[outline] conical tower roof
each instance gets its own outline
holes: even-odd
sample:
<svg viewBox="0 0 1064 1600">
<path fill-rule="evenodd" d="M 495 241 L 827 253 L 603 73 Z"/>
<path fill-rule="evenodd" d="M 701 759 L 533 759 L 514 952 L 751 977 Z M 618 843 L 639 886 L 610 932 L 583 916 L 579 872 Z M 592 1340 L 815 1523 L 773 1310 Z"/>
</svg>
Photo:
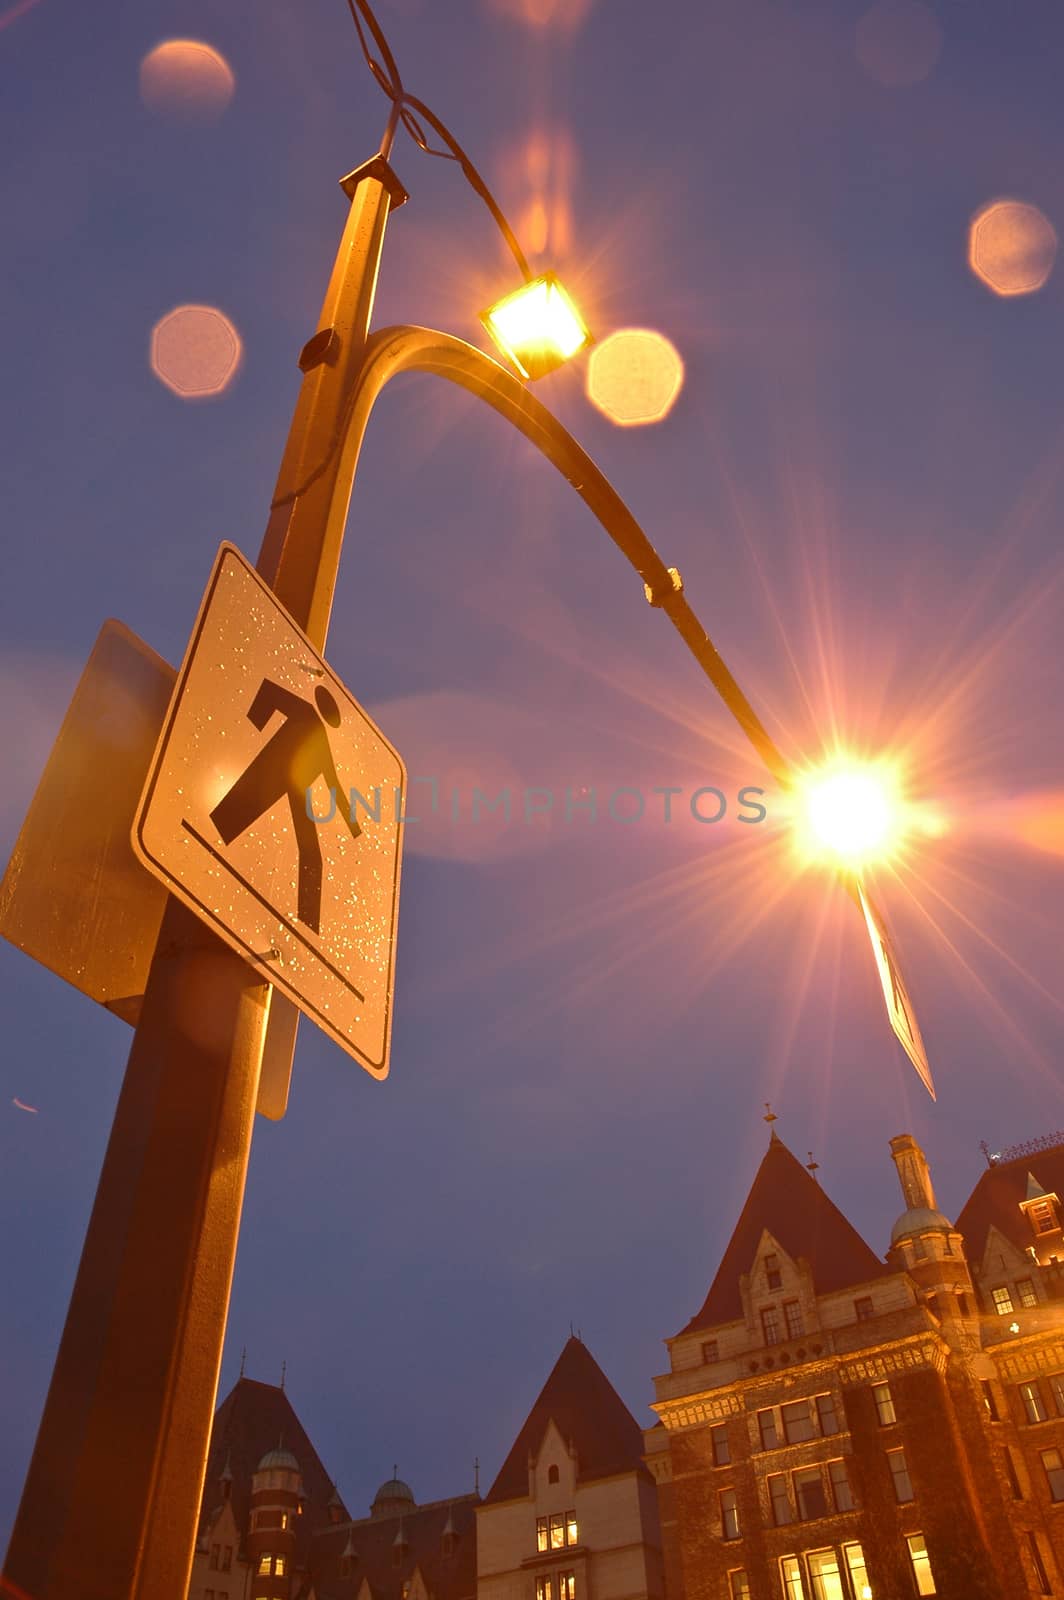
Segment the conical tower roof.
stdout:
<svg viewBox="0 0 1064 1600">
<path fill-rule="evenodd" d="M 528 1457 L 537 1458 L 551 1420 L 564 1440 L 576 1450 L 580 1482 L 633 1470 L 646 1477 L 641 1428 L 581 1340 L 570 1336 L 529 1414 L 486 1498 L 485 1503 L 522 1497 L 528 1494 Z"/>
<path fill-rule="evenodd" d="M 817 1293 L 828 1293 L 874 1279 L 890 1271 L 789 1149 L 773 1134 L 702 1308 L 683 1329 L 684 1333 L 742 1319 L 739 1277 L 750 1271 L 763 1233 L 767 1230 L 792 1259 L 805 1258 L 810 1264 Z"/>
</svg>

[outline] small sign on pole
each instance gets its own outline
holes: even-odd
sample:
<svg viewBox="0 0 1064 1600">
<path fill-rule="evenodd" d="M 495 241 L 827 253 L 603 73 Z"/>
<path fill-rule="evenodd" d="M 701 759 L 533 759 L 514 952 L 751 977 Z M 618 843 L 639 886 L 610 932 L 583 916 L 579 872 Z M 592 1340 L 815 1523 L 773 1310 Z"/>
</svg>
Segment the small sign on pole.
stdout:
<svg viewBox="0 0 1064 1600">
<path fill-rule="evenodd" d="M 143 864 L 376 1078 L 386 1077 L 391 1024 L 405 772 L 400 756 L 319 655 L 255 570 L 234 546 L 221 545 L 156 749 L 133 830 L 133 847 Z"/>
</svg>

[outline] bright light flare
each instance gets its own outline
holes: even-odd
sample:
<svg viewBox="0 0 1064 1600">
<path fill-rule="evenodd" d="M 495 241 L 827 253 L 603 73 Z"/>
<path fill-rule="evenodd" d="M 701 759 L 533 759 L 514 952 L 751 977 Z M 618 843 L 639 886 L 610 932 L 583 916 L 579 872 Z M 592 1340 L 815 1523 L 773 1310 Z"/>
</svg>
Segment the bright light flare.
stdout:
<svg viewBox="0 0 1064 1600">
<path fill-rule="evenodd" d="M 800 781 L 798 815 L 800 849 L 807 858 L 832 858 L 853 869 L 888 858 L 896 851 L 906 830 L 905 808 L 900 797 L 896 774 L 888 764 L 839 759 L 809 773 Z"/>
<path fill-rule="evenodd" d="M 591 335 L 570 297 L 553 274 L 544 274 L 505 297 L 483 313 L 481 318 L 496 344 L 525 378 L 536 379 L 554 370 L 591 342 Z"/>
</svg>

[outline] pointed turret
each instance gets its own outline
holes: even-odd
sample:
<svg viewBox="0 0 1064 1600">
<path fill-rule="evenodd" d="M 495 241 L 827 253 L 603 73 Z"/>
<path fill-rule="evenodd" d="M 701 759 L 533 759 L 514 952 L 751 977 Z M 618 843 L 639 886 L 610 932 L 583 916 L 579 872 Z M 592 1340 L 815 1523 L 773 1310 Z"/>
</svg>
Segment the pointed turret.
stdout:
<svg viewBox="0 0 1064 1600">
<path fill-rule="evenodd" d="M 874 1280 L 888 1270 L 807 1170 L 772 1130 L 769 1144 L 704 1303 L 682 1332 L 686 1333 L 744 1319 L 741 1282 L 751 1271 L 766 1232 L 795 1262 L 807 1262 L 815 1293 L 822 1294 Z"/>
<path fill-rule="evenodd" d="M 574 1335 L 568 1339 L 483 1503 L 487 1504 L 530 1494 L 529 1460 L 536 1463 L 550 1423 L 554 1425 L 576 1463 L 579 1482 L 631 1471 L 647 1476 L 642 1460 L 643 1446 L 641 1428 L 581 1340 Z"/>
</svg>

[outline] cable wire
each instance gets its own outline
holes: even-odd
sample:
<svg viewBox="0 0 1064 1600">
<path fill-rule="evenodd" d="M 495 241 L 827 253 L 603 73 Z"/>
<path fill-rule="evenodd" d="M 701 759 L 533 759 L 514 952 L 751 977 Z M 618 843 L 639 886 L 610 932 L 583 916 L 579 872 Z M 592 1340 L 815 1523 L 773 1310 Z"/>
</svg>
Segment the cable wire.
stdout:
<svg viewBox="0 0 1064 1600">
<path fill-rule="evenodd" d="M 513 231 L 482 176 L 462 146 L 438 116 L 421 100 L 405 90 L 397 63 L 384 34 L 367 0 L 347 0 L 364 58 L 373 77 L 392 105 L 381 146 L 381 154 L 388 159 L 397 127 L 400 122 L 416 146 L 425 154 L 457 163 L 469 184 L 484 202 L 513 256 L 526 282 L 532 280 L 532 271 Z M 432 144 L 422 124 L 427 124 L 442 142 L 444 149 Z M 370 36 L 377 49 L 380 59 L 372 53 Z"/>
</svg>

